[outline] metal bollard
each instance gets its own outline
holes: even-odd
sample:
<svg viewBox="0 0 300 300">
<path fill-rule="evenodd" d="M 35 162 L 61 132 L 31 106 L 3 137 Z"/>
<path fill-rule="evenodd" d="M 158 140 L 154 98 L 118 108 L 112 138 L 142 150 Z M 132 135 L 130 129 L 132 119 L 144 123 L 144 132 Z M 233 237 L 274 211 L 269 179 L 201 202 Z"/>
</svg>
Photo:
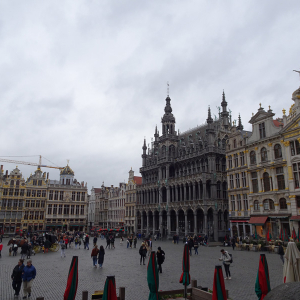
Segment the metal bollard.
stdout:
<svg viewBox="0 0 300 300">
<path fill-rule="evenodd" d="M 82 300 L 88 300 L 88 291 L 82 291 Z"/>
<path fill-rule="evenodd" d="M 119 299 L 121 300 L 125 300 L 125 287 L 119 287 Z"/>
</svg>

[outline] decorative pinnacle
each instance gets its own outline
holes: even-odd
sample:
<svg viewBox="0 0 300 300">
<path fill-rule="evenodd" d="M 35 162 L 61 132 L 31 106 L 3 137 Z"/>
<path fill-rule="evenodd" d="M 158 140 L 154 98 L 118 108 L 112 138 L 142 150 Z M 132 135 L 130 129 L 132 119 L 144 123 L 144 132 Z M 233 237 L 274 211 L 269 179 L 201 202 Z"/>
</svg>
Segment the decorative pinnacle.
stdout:
<svg viewBox="0 0 300 300">
<path fill-rule="evenodd" d="M 282 110 L 283 114 L 284 116 L 286 112 L 286 110 L 285 109 Z"/>
</svg>

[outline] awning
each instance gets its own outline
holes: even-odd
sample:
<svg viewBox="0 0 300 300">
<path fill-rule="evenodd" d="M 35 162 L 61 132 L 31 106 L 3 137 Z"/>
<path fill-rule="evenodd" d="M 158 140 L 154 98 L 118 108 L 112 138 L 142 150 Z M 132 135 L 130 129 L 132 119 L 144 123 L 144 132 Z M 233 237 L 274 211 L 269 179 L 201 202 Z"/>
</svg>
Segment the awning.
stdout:
<svg viewBox="0 0 300 300">
<path fill-rule="evenodd" d="M 268 216 L 261 216 L 259 217 L 251 217 L 248 223 L 250 224 L 263 225 L 264 225 L 266 221 L 268 218 Z"/>
<path fill-rule="evenodd" d="M 235 223 L 248 223 L 249 220 L 230 220 L 230 222 Z"/>
<path fill-rule="evenodd" d="M 300 216 L 293 216 L 289 219 L 292 221 L 300 221 Z"/>
</svg>

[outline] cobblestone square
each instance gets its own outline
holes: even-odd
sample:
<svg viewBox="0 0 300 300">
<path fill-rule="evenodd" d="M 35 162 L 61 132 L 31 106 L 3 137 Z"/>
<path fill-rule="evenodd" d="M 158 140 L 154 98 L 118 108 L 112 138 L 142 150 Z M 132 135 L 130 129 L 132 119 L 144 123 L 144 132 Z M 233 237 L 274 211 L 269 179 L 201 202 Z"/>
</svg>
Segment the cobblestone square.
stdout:
<svg viewBox="0 0 300 300">
<path fill-rule="evenodd" d="M 33 264 L 37 270 L 37 276 L 33 285 L 31 300 L 41 295 L 47 300 L 63 299 L 70 263 L 73 255 L 77 255 L 79 259 L 79 279 L 76 299 L 81 300 L 82 290 L 88 290 L 90 299 L 93 292 L 104 288 L 105 279 L 107 275 L 115 275 L 116 279 L 117 289 L 121 286 L 126 287 L 126 300 L 147 300 L 149 291 L 147 283 L 147 265 L 140 265 L 138 251 L 141 241 L 140 239 L 136 249 L 126 248 L 126 243 L 120 244 L 116 238 L 115 249 L 106 249 L 103 269 L 92 267 L 91 250 L 77 249 L 72 248 L 66 250 L 66 258 L 61 258 L 60 252 L 39 253 L 32 257 Z M 254 288 L 258 267 L 260 253 L 236 250 L 227 247 L 226 250 L 233 254 L 233 263 L 230 269 L 233 280 L 226 280 L 225 284 L 229 292 L 230 299 L 257 299 Z M 175 245 L 170 241 L 153 241 L 153 251 L 160 245 L 167 255 L 163 267 L 163 272 L 160 276 L 160 290 L 180 289 L 184 287 L 178 282 L 182 271 L 183 242 Z M 214 269 L 215 265 L 219 264 L 220 247 L 199 247 L 199 255 L 194 255 L 194 250 L 190 260 L 191 268 L 191 278 L 197 280 L 199 285 L 212 289 Z M 7 243 L 9 239 L 3 239 L 3 249 L 0 261 L 0 300 L 6 300 L 15 299 L 11 283 L 11 275 L 13 267 L 17 264 L 20 254 L 16 257 L 9 257 Z M 277 254 L 265 252 L 269 268 L 271 289 L 282 283 L 282 264 Z M 98 239 L 98 245 L 106 246 L 105 240 Z M 23 295 L 21 287 L 21 296 Z"/>
</svg>

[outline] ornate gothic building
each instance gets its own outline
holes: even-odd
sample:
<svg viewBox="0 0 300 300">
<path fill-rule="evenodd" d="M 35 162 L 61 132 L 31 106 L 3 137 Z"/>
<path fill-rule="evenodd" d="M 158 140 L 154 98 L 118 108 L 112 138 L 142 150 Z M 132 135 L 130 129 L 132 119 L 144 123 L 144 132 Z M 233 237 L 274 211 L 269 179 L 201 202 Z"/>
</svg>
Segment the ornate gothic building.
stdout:
<svg viewBox="0 0 300 300">
<path fill-rule="evenodd" d="M 225 152 L 226 144 L 231 126 L 230 118 L 224 92 L 223 93 L 221 105 L 223 110 L 219 112 L 219 118 L 212 119 L 210 108 L 208 110 L 208 117 L 205 124 L 182 133 L 177 132 L 175 118 L 172 113 L 170 96 L 166 98 L 165 112 L 162 118 L 162 134 L 155 128 L 154 140 L 150 148 L 147 148 L 145 139 L 143 144 L 142 165 L 140 172 L 142 176 L 142 185 L 138 187 L 137 196 L 135 231 L 154 234 L 159 232 L 164 236 L 180 235 L 207 234 L 211 240 L 217 241 L 229 233 L 228 207 Z"/>
</svg>

